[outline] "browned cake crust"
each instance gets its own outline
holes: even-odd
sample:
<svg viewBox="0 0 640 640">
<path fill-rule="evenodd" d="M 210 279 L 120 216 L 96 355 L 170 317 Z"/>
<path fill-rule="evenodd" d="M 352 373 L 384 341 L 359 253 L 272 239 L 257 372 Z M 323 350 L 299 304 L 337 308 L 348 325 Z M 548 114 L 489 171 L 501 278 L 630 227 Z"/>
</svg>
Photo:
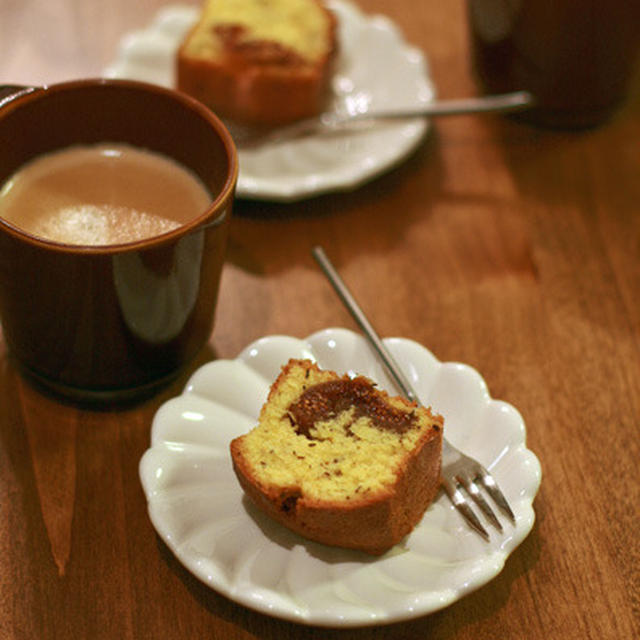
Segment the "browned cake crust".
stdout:
<svg viewBox="0 0 640 640">
<path fill-rule="evenodd" d="M 303 47 L 292 44 L 289 38 L 278 39 L 277 31 L 268 30 L 266 35 L 258 29 L 252 33 L 251 10 L 255 0 L 248 0 L 238 3 L 240 8 L 245 5 L 242 22 L 232 23 L 226 13 L 220 16 L 219 0 L 209 0 L 199 21 L 187 35 L 178 50 L 176 64 L 176 81 L 178 89 L 187 93 L 211 107 L 218 115 L 244 125 L 267 126 L 284 124 L 320 113 L 325 102 L 332 70 L 332 62 L 336 49 L 336 21 L 334 16 L 319 0 L 302 0 L 320 16 L 317 26 L 306 21 L 300 40 L 304 44 L 306 32 L 316 30 L 316 38 L 324 42 L 321 50 L 316 46 L 307 54 Z M 287 24 L 287 33 L 296 28 L 295 17 L 287 14 L 281 19 L 294 24 Z M 274 9 L 275 16 L 281 15 Z"/>
<path fill-rule="evenodd" d="M 361 550 L 374 555 L 382 554 L 405 537 L 420 520 L 439 490 L 443 420 L 426 409 L 399 398 L 391 398 L 383 391 L 374 389 L 370 381 L 362 377 L 352 379 L 321 370 L 309 361 L 292 360 L 286 365 L 272 387 L 261 414 L 259 425 L 251 432 L 232 441 L 231 452 L 235 472 L 244 491 L 255 504 L 272 518 L 305 537 L 329 545 Z M 360 475 L 379 472 L 377 465 L 386 463 L 374 450 L 376 444 L 363 441 L 357 465 L 349 465 L 338 445 L 325 445 L 332 429 L 309 439 L 308 427 L 320 416 L 331 424 L 349 403 L 354 406 L 368 434 L 375 439 L 376 421 L 389 422 L 390 416 L 399 431 L 392 436 L 382 434 L 386 438 L 412 438 L 411 447 L 388 463 L 394 468 L 391 480 L 378 486 L 367 487 Z M 305 466 L 311 449 L 322 445 L 328 455 L 315 460 L 319 476 L 331 475 L 330 483 L 347 485 L 335 497 L 323 497 L 322 487 L 315 491 L 314 480 L 296 478 L 296 474 L 309 473 Z M 269 469 L 275 459 L 279 459 L 283 467 L 300 465 L 300 470 L 292 472 L 285 468 L 284 477 L 290 479 L 282 483 L 278 469 Z M 337 424 L 335 435 L 353 425 L 353 414 L 347 423 Z M 343 400 L 337 400 L 335 389 L 340 389 Z M 279 429 L 288 429 L 292 434 L 283 436 Z M 328 382 L 333 385 L 331 393 L 325 394 Z M 286 416 L 275 426 L 278 414 Z M 313 388 L 321 391 L 313 395 Z"/>
</svg>

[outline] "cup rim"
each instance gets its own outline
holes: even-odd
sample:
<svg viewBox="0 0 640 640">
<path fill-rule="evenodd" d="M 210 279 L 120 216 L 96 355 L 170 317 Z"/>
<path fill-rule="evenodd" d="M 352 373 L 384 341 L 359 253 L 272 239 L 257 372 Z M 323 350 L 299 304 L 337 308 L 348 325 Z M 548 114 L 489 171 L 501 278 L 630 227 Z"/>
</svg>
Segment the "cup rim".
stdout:
<svg viewBox="0 0 640 640">
<path fill-rule="evenodd" d="M 159 247 L 187 235 L 201 227 L 218 226 L 229 213 L 223 203 L 232 200 L 238 176 L 239 168 L 237 149 L 229 131 L 216 114 L 202 103 L 182 92 L 162 86 L 135 80 L 117 79 L 97 77 L 80 79 L 25 88 L 25 92 L 19 92 L 14 99 L 11 98 L 0 107 L 0 117 L 27 102 L 43 99 L 53 93 L 87 87 L 112 86 L 121 87 L 163 95 L 176 101 L 209 123 L 217 133 L 224 147 L 229 163 L 229 169 L 224 185 L 214 197 L 208 207 L 198 216 L 174 229 L 161 234 L 125 243 L 102 245 L 88 245 L 65 243 L 44 238 L 30 233 L 0 217 L 0 228 L 23 241 L 35 246 L 63 253 L 78 254 L 118 254 Z"/>
</svg>

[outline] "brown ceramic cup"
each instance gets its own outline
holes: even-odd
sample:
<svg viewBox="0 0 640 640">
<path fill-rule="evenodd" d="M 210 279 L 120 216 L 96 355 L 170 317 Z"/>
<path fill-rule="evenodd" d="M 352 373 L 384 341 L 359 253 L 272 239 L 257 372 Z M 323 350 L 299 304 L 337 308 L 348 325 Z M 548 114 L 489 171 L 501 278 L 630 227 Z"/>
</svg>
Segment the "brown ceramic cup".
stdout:
<svg viewBox="0 0 640 640">
<path fill-rule="evenodd" d="M 626 97 L 634 70 L 640 59 L 640 1 L 630 0 L 467 0 L 474 67 L 484 87 L 492 94 L 525 89 L 534 95 L 535 107 L 516 115 L 537 124 L 561 128 L 581 128 L 595 126 L 606 121 Z"/>
<path fill-rule="evenodd" d="M 211 111 L 187 96 L 159 87 L 136 82 L 95 79 L 76 81 L 19 91 L 0 99 L 0 184 L 4 183 L 20 166 L 39 155 L 73 145 L 117 141 L 166 155 L 197 174 L 212 195 L 211 204 L 199 216 L 174 230 L 155 237 L 119 245 L 95 246 L 65 245 L 28 234 L 0 217 L 0 321 L 8 349 L 22 369 L 52 390 L 78 400 L 117 401 L 148 394 L 177 375 L 197 354 L 211 336 L 238 170 L 236 150 L 227 129 Z"/>
</svg>

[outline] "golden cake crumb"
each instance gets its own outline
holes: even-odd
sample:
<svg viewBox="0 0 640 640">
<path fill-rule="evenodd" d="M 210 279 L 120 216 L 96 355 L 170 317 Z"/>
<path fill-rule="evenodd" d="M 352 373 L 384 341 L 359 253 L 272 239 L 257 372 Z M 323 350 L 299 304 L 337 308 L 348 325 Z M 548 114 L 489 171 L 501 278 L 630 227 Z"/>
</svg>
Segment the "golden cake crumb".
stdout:
<svg viewBox="0 0 640 640">
<path fill-rule="evenodd" d="M 309 360 L 290 360 L 272 386 L 255 428 L 232 442 L 231 449 L 235 471 L 248 496 L 261 508 L 288 527 L 311 539 L 328 544 L 364 550 L 370 553 L 381 553 L 400 540 L 413 528 L 437 493 L 439 482 L 443 420 L 428 409 L 388 395 L 363 376 L 353 378 L 322 370 Z"/>
</svg>

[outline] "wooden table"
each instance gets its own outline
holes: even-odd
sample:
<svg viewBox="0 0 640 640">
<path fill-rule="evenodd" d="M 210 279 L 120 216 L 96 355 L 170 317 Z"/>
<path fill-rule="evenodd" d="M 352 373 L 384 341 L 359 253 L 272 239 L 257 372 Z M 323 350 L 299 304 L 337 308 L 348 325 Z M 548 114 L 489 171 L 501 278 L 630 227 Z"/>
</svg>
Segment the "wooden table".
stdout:
<svg viewBox="0 0 640 640">
<path fill-rule="evenodd" d="M 640 77 L 636 76 L 631 98 L 609 124 L 581 134 L 538 130 L 501 117 L 462 117 L 438 121 L 423 145 L 402 165 L 359 190 L 286 205 L 238 201 L 224 272 L 216 327 L 207 350 L 180 379 L 152 399 L 127 410 L 85 411 L 41 395 L 21 378 L 0 340 L 0 638 L 11 640 L 185 638 L 380 638 L 469 639 L 497 638 L 630 640 L 640 636 L 640 482 L 638 478 L 640 445 Z M 150 421 L 162 402 L 180 393 L 187 375 L 211 357 L 234 357 L 248 342 L 265 335 L 282 333 L 302 337 L 328 325 L 356 328 L 309 255 L 313 244 L 323 244 L 382 335 L 402 335 L 426 345 L 440 359 L 466 362 L 481 371 L 493 396 L 514 404 L 526 419 L 529 446 L 541 460 L 544 480 L 535 502 L 535 528 L 493 581 L 443 611 L 410 622 L 358 630 L 336 631 L 299 626 L 250 611 L 209 590 L 180 565 L 150 526 L 137 465 L 149 442 Z M 97 74 L 111 60 L 121 34 L 146 25 L 163 1 L 47 2 L 0 0 L 0 82 L 41 83 Z M 440 97 L 460 97 L 477 93 L 470 69 L 463 2 L 359 0 L 365 11 L 387 13 L 428 57 Z"/>
</svg>

